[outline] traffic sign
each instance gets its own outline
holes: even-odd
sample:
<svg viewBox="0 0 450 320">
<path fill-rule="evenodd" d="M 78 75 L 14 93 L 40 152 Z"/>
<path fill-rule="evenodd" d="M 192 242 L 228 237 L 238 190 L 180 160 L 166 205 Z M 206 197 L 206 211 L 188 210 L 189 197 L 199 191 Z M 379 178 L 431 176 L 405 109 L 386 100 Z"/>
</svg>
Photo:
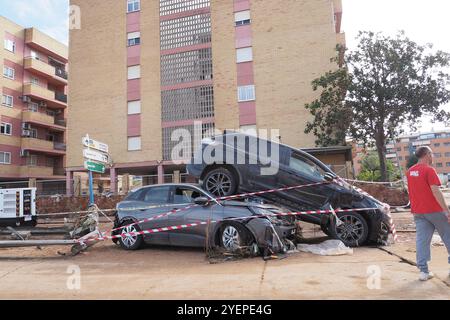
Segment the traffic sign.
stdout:
<svg viewBox="0 0 450 320">
<path fill-rule="evenodd" d="M 88 149 L 84 149 L 83 151 L 83 155 L 85 159 L 97 161 L 103 163 L 109 163 L 109 156 L 100 152 L 94 150 Z"/>
<path fill-rule="evenodd" d="M 84 164 L 85 169 L 89 170 L 90 171 L 103 174 L 104 173 L 105 173 L 106 168 L 104 164 L 94 162 L 90 161 L 85 161 Z"/>
<path fill-rule="evenodd" d="M 109 152 L 109 146 L 106 144 L 89 138 L 89 136 L 86 136 L 82 138 L 82 144 L 86 147 L 94 149 L 107 153 Z"/>
</svg>

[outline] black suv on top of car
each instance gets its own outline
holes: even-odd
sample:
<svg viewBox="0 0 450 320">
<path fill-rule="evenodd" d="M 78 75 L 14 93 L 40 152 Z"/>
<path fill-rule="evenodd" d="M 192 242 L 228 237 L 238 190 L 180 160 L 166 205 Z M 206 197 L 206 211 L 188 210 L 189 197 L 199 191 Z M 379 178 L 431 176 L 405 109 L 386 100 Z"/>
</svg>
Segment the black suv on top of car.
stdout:
<svg viewBox="0 0 450 320">
<path fill-rule="evenodd" d="M 198 178 L 202 188 L 217 197 L 315 183 L 324 183 L 308 187 L 262 194 L 260 197 L 292 211 L 338 209 L 371 208 L 371 210 L 340 213 L 336 214 L 344 224 L 336 223 L 334 216 L 321 214 L 303 215 L 298 216 L 299 220 L 319 225 L 325 233 L 335 238 L 340 239 L 347 245 L 358 246 L 370 243 L 385 243 L 388 239 L 390 227 L 389 207 L 373 198 L 359 192 L 343 180 L 339 179 L 333 171 L 317 159 L 304 151 L 290 147 L 286 145 L 237 132 L 233 132 L 203 140 L 202 145 L 187 168 L 189 174 Z M 273 174 L 263 174 L 263 168 L 268 172 L 273 171 Z M 268 170 L 270 166 L 277 169 Z"/>
</svg>

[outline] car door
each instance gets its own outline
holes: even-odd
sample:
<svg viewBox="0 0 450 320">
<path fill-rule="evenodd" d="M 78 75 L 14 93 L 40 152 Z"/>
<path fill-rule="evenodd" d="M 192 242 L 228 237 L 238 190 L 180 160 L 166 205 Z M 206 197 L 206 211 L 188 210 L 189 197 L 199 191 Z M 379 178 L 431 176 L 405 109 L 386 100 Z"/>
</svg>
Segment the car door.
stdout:
<svg viewBox="0 0 450 320">
<path fill-rule="evenodd" d="M 293 150 L 286 156 L 284 165 L 280 166 L 279 180 L 278 187 L 293 186 L 297 186 L 307 184 L 325 182 L 324 171 L 309 158 L 299 152 Z M 295 189 L 278 193 L 285 199 L 299 203 L 309 208 L 320 208 L 326 204 L 331 195 L 329 191 L 325 185 L 319 185 L 308 187 Z"/>
<path fill-rule="evenodd" d="M 170 194 L 171 186 L 157 186 L 155 187 L 150 187 L 140 194 L 140 200 L 144 207 L 138 211 L 136 218 L 140 220 L 157 216 L 168 212 L 172 210 L 172 205 L 170 202 Z M 140 224 L 141 230 L 147 230 L 165 227 L 169 226 L 169 219 L 167 215 L 163 217 Z M 146 242 L 153 244 L 160 244 L 165 245 L 169 244 L 169 236 L 168 232 L 160 232 L 146 235 L 145 238 Z"/>
<path fill-rule="evenodd" d="M 196 206 L 179 212 L 170 216 L 169 221 L 172 226 L 184 225 L 206 221 L 215 219 L 218 205 L 214 204 L 211 204 L 206 206 Z M 169 235 L 170 244 L 177 246 L 200 247 L 205 246 L 207 229 L 208 229 L 208 225 L 200 225 L 195 227 L 191 227 L 179 230 L 171 231 Z M 172 197 L 172 209 L 182 209 L 195 204 L 195 199 L 199 197 L 210 197 L 195 187 L 183 186 L 174 186 L 171 193 Z"/>
</svg>

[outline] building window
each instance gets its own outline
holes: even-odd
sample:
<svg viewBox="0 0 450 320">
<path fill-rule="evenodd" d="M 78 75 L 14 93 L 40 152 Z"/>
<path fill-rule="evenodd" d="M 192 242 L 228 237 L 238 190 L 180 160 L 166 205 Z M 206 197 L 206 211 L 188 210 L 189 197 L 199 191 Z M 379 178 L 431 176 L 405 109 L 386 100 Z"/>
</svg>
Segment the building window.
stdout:
<svg viewBox="0 0 450 320">
<path fill-rule="evenodd" d="M 440 143 L 436 143 L 435 142 L 434 147 L 440 147 Z"/>
<path fill-rule="evenodd" d="M 128 138 L 128 151 L 136 151 L 141 150 L 141 137 L 132 137 Z"/>
<path fill-rule="evenodd" d="M 38 112 L 39 107 L 38 103 L 32 102 L 31 101 L 28 105 L 28 110 L 32 112 Z"/>
<path fill-rule="evenodd" d="M 1 122 L 0 129 L 0 134 L 7 135 L 11 135 L 12 133 L 12 125 L 9 123 Z"/>
<path fill-rule="evenodd" d="M 32 129 L 28 130 L 30 131 L 30 138 L 36 139 L 38 138 L 37 129 Z"/>
<path fill-rule="evenodd" d="M 128 67 L 128 80 L 137 79 L 141 78 L 140 77 L 140 65 L 136 65 L 138 66 L 134 66 Z"/>
<path fill-rule="evenodd" d="M 140 0 L 128 0 L 127 3 L 127 13 L 133 12 L 140 11 Z"/>
<path fill-rule="evenodd" d="M 141 101 L 132 101 L 128 102 L 128 115 L 140 114 L 141 112 Z"/>
<path fill-rule="evenodd" d="M 12 80 L 16 79 L 15 78 L 15 70 L 12 68 L 5 66 L 4 65 L 3 71 L 4 77 L 8 78 Z"/>
<path fill-rule="evenodd" d="M 39 54 L 35 51 L 31 50 L 30 55 L 31 53 L 31 58 L 36 60 L 40 60 L 40 58 Z"/>
<path fill-rule="evenodd" d="M 7 95 L 3 95 L 2 98 L 2 105 L 9 107 L 13 107 L 13 96 Z"/>
<path fill-rule="evenodd" d="M 247 11 L 243 11 L 235 13 L 235 25 L 238 26 L 247 25 L 251 23 L 250 12 L 249 10 L 245 10 Z"/>
<path fill-rule="evenodd" d="M 450 162 L 447 162 L 446 165 L 448 167 L 450 167 Z"/>
<path fill-rule="evenodd" d="M 445 157 L 450 157 L 450 152 L 446 152 L 445 155 Z"/>
<path fill-rule="evenodd" d="M 442 168 L 443 166 L 443 164 L 441 163 L 436 163 L 436 167 L 438 168 Z"/>
<path fill-rule="evenodd" d="M 4 48 L 9 51 L 13 53 L 15 53 L 15 42 L 11 40 L 6 39 L 4 42 Z"/>
<path fill-rule="evenodd" d="M 434 157 L 437 158 L 441 158 L 442 156 L 442 154 L 440 153 L 434 153 Z"/>
<path fill-rule="evenodd" d="M 30 155 L 30 156 L 26 158 L 27 167 L 28 166 L 37 166 L 38 160 L 38 159 L 37 155 Z"/>
<path fill-rule="evenodd" d="M 39 79 L 35 77 L 32 77 L 30 83 L 31 81 L 31 84 L 35 85 L 39 85 Z"/>
<path fill-rule="evenodd" d="M 240 102 L 251 101 L 255 100 L 255 87 L 254 85 L 250 85 L 248 86 L 242 86 L 238 87 L 238 101 Z"/>
<path fill-rule="evenodd" d="M 450 147 L 450 142 L 446 142 L 445 144 L 444 142 L 444 146 L 448 147 L 449 145 Z"/>
<path fill-rule="evenodd" d="M 0 164 L 11 164 L 11 153 L 9 152 L 0 152 Z"/>
<path fill-rule="evenodd" d="M 128 33 L 128 40 L 127 44 L 128 46 L 132 46 L 139 45 L 140 43 L 140 32 L 131 32 L 133 33 Z"/>
<path fill-rule="evenodd" d="M 237 63 L 248 62 L 253 60 L 253 55 L 252 48 L 250 47 L 246 48 L 236 49 L 237 59 Z"/>
<path fill-rule="evenodd" d="M 404 160 L 403 159 L 402 156 L 399 156 L 398 159 L 400 161 Z"/>
<path fill-rule="evenodd" d="M 250 135 L 257 136 L 257 129 L 256 125 L 247 125 L 243 126 L 240 126 L 240 132 L 244 134 Z"/>
</svg>

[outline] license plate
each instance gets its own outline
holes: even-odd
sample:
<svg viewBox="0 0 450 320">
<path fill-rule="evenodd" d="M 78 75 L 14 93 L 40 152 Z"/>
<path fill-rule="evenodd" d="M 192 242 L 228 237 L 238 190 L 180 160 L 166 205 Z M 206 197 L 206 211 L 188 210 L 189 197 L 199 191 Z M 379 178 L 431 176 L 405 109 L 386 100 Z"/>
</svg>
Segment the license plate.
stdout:
<svg viewBox="0 0 450 320">
<path fill-rule="evenodd" d="M 32 220 L 32 216 L 25 216 L 24 218 L 24 222 L 25 220 L 27 222 Z"/>
</svg>

